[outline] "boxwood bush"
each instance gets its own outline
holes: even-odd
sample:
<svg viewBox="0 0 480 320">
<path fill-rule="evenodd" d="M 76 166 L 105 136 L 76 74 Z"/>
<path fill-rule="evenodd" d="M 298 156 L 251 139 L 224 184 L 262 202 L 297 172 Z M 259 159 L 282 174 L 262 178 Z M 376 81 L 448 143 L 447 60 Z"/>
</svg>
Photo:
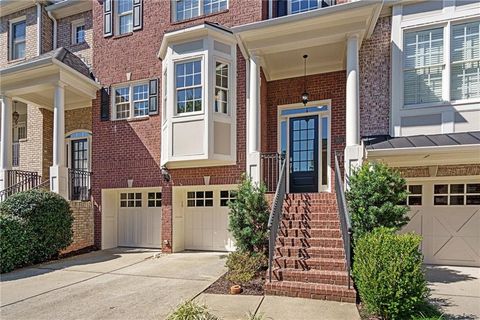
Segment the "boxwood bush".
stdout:
<svg viewBox="0 0 480 320">
<path fill-rule="evenodd" d="M 0 204 L 0 211 L 5 220 L 1 227 L 0 231 L 2 234 L 2 262 L 3 260 L 3 253 L 7 254 L 11 245 L 9 241 L 17 233 L 22 235 L 28 239 L 28 257 L 26 260 L 23 255 L 13 255 L 19 259 L 13 265 L 20 266 L 27 263 L 38 263 L 49 259 L 58 254 L 60 250 L 64 249 L 72 243 L 73 233 L 72 226 L 73 220 L 73 216 L 68 202 L 58 194 L 42 190 L 30 190 L 30 191 L 18 193 L 8 198 Z M 7 270 L 2 268 L 2 273 Z"/>
<path fill-rule="evenodd" d="M 356 242 L 353 270 L 354 279 L 361 299 L 368 312 L 378 315 L 385 319 L 406 319 L 414 315 L 417 310 L 424 305 L 428 295 L 428 291 L 422 267 L 423 257 L 420 251 L 421 237 L 413 234 L 395 234 L 392 229 L 381 227 L 360 237 Z"/>
<path fill-rule="evenodd" d="M 226 266 L 228 268 L 228 272 L 226 278 L 236 284 L 242 285 L 252 280 L 256 275 L 259 272 L 266 269 L 268 265 L 268 261 L 266 256 L 262 253 L 255 254 L 244 252 L 239 251 L 235 251 L 230 253 L 227 257 Z"/>
<path fill-rule="evenodd" d="M 32 238 L 32 233 L 25 220 L 19 217 L 4 214 L 0 213 L 0 262 L 0 272 L 2 273 L 10 271 L 16 267 L 25 264 L 29 262 L 30 248 Z"/>
</svg>

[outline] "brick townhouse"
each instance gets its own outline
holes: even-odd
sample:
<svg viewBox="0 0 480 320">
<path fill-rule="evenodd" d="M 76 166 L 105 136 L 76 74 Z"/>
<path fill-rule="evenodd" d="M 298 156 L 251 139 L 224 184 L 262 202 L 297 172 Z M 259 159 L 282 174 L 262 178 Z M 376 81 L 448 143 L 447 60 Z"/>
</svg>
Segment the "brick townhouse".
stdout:
<svg viewBox="0 0 480 320">
<path fill-rule="evenodd" d="M 161 248 L 165 253 L 187 250 L 233 251 L 235 245 L 228 230 L 228 201 L 235 198 L 235 187 L 244 172 L 257 182 L 265 182 L 271 202 L 277 186 L 284 184 L 287 194 L 275 251 L 274 281 L 267 283 L 267 293 L 349 301 L 355 301 L 355 292 L 349 285 L 348 267 L 335 188 L 365 159 L 382 161 L 399 169 L 408 181 L 411 222 L 404 229 L 423 235 L 422 248 L 426 263 L 480 266 L 480 5 L 475 1 L 460 0 L 428 1 L 206 0 L 148 1 L 136 0 L 13 2 L 1 0 L 1 45 L 2 142 L 0 152 L 2 189 L 16 191 L 12 178 L 36 172 L 38 182 L 49 181 L 50 189 L 70 199 L 73 206 L 81 204 L 94 222 L 93 244 L 100 250 L 119 246 Z"/>
</svg>

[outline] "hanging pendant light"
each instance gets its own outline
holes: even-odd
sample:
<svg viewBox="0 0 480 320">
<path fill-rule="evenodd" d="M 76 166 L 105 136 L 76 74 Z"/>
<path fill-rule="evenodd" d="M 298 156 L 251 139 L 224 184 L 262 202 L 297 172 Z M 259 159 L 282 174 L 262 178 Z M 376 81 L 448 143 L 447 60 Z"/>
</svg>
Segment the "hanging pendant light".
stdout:
<svg viewBox="0 0 480 320">
<path fill-rule="evenodd" d="M 309 55 L 305 55 L 303 56 L 304 62 L 304 90 L 301 97 L 303 103 L 305 107 L 309 101 L 309 95 L 306 89 L 306 83 L 307 79 L 306 78 L 306 64 L 308 56 Z"/>
<path fill-rule="evenodd" d="M 17 125 L 19 120 L 19 114 L 16 110 L 16 107 L 17 101 L 12 102 L 14 103 L 14 111 L 12 115 L 12 117 L 14 125 Z"/>
</svg>

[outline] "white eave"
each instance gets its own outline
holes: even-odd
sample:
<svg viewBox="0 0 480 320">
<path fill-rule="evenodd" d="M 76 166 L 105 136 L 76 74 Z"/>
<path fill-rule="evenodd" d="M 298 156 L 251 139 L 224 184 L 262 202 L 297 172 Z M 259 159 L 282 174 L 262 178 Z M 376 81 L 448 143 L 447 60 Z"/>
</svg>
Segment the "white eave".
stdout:
<svg viewBox="0 0 480 320">
<path fill-rule="evenodd" d="M 38 1 L 32 0 L 0 0 L 0 17 L 6 16 L 19 11 L 22 10 L 35 6 Z"/>
<path fill-rule="evenodd" d="M 157 57 L 163 60 L 166 55 L 168 47 L 173 43 L 180 43 L 201 38 L 207 36 L 211 35 L 229 42 L 235 41 L 235 38 L 232 33 L 229 29 L 222 26 L 217 26 L 205 23 L 200 25 L 165 33 L 163 37 L 161 45 L 157 55 Z"/>
<path fill-rule="evenodd" d="M 55 19 L 59 19 L 76 14 L 87 11 L 92 10 L 92 0 L 63 0 L 50 5 L 45 8 L 47 12 L 50 12 Z"/>
</svg>

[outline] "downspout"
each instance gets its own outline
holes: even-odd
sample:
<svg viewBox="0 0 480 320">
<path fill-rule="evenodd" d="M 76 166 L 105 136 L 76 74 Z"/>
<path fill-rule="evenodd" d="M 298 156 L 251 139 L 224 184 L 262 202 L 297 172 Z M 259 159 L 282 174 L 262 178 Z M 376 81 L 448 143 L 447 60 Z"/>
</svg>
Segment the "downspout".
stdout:
<svg viewBox="0 0 480 320">
<path fill-rule="evenodd" d="M 47 11 L 47 13 L 49 17 L 53 22 L 53 49 L 54 51 L 57 47 L 57 21 L 53 15 L 52 16 L 51 11 Z"/>
<path fill-rule="evenodd" d="M 41 17 L 42 13 L 42 5 L 38 2 L 36 3 L 37 13 L 37 56 L 41 55 L 42 51 L 41 46 L 42 25 L 42 21 Z"/>
</svg>

